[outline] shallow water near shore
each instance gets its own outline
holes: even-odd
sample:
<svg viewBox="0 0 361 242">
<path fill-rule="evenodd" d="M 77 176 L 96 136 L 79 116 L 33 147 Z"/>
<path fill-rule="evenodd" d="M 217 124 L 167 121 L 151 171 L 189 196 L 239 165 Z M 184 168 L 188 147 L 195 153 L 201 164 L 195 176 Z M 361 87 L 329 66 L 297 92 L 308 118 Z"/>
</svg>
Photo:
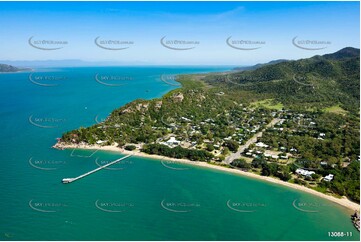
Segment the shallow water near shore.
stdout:
<svg viewBox="0 0 361 242">
<path fill-rule="evenodd" d="M 63 132 L 83 126 L 89 126 L 105 118 L 112 110 L 138 98 L 150 99 L 160 97 L 177 86 L 161 81 L 161 75 L 229 70 L 229 67 L 96 67 L 37 69 L 29 81 L 29 73 L 0 74 L 1 109 L 0 113 L 2 128 L 0 135 L 1 160 L 0 175 L 1 199 L 0 240 L 359 240 L 359 234 L 350 221 L 350 211 L 338 205 L 312 195 L 274 184 L 206 168 L 138 157 L 132 157 L 71 184 L 61 184 L 61 178 L 75 177 L 123 156 L 116 152 L 73 150 L 56 150 L 51 148 Z M 329 232 L 352 232 L 347 237 L 329 237 Z M 97 75 L 112 77 L 107 79 L 96 79 Z"/>
</svg>

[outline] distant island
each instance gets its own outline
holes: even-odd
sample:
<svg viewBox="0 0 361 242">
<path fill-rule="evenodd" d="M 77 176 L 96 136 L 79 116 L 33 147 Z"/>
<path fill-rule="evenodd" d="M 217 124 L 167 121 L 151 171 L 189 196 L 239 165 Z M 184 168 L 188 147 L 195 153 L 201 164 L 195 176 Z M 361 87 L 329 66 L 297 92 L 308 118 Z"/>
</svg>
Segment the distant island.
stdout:
<svg viewBox="0 0 361 242">
<path fill-rule="evenodd" d="M 0 64 L 0 73 L 9 73 L 16 72 L 25 71 L 29 71 L 32 69 L 28 68 L 21 68 L 15 67 L 11 65 L 4 64 Z"/>
<path fill-rule="evenodd" d="M 126 153 L 146 154 L 171 159 L 214 165 L 223 169 L 232 169 L 242 173 L 260 177 L 296 188 L 301 186 L 313 189 L 314 194 L 320 194 L 335 202 L 341 201 L 340 197 L 346 197 L 340 204 L 353 209 L 359 209 L 360 193 L 359 189 L 360 163 L 359 116 L 360 92 L 360 50 L 349 47 L 335 53 L 292 61 L 278 61 L 246 70 L 212 74 L 180 75 L 176 80 L 183 85 L 158 99 L 148 100 L 136 100 L 112 112 L 105 121 L 89 127 L 84 127 L 64 133 L 54 147 L 59 149 L 70 148 L 117 150 Z"/>
</svg>

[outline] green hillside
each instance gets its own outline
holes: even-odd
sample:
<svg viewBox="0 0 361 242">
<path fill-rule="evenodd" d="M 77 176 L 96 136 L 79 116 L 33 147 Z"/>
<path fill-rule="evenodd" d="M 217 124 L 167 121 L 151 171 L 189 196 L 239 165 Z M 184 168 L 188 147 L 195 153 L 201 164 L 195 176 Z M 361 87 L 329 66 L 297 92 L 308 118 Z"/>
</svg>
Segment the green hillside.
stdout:
<svg viewBox="0 0 361 242">
<path fill-rule="evenodd" d="M 256 96 L 272 98 L 284 104 L 286 108 L 297 109 L 319 110 L 337 105 L 345 110 L 357 113 L 359 109 L 360 91 L 360 64 L 359 49 L 351 48 L 345 48 L 335 53 L 319 56 L 315 56 L 311 58 L 285 62 L 263 66 L 255 70 L 238 72 L 227 75 L 211 75 L 206 78 L 207 82 L 218 87 L 230 90 L 238 89 L 244 91 L 250 91 Z"/>
</svg>

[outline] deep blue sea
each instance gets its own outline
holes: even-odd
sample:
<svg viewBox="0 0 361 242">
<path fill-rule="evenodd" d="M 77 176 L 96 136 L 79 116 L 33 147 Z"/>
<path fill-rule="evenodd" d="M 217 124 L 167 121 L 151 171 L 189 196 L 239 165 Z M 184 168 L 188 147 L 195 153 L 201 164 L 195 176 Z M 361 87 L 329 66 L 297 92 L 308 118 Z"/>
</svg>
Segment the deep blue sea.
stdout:
<svg viewBox="0 0 361 242">
<path fill-rule="evenodd" d="M 32 72 L 0 74 L 0 123 L 2 128 L 0 134 L 0 240 L 359 240 L 359 234 L 350 221 L 350 212 L 342 207 L 312 195 L 274 184 L 206 168 L 161 162 L 156 160 L 134 157 L 70 184 L 62 184 L 61 180 L 66 177 L 74 177 L 91 170 L 106 162 L 124 156 L 118 153 L 71 150 L 56 150 L 51 148 L 62 133 L 76 128 L 89 126 L 104 119 L 112 110 L 138 98 L 147 99 L 158 98 L 178 86 L 172 79 L 174 74 L 215 72 L 232 69 L 228 67 L 79 67 L 67 68 L 36 69 Z M 349 232 L 347 237 L 329 237 L 329 232 Z"/>
</svg>

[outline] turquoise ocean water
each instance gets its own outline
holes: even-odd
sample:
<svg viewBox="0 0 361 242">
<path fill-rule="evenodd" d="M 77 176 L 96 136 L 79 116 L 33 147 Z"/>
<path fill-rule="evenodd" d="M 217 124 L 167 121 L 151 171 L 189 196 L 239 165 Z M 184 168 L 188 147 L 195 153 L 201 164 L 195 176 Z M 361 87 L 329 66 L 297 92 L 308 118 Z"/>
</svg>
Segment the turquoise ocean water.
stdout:
<svg viewBox="0 0 361 242">
<path fill-rule="evenodd" d="M 50 148 L 63 132 L 83 126 L 88 126 L 105 118 L 112 110 L 138 98 L 149 99 L 159 97 L 176 87 L 161 81 L 161 75 L 218 71 L 229 69 L 225 67 L 85 67 L 81 68 L 66 68 L 36 69 L 34 73 L 0 74 L 0 121 L 2 129 L 0 133 L 1 164 L 0 169 L 0 240 L 359 240 L 359 234 L 351 224 L 349 211 L 335 204 L 309 194 L 253 179 L 205 168 L 175 164 L 164 161 L 133 157 L 71 184 L 62 184 L 61 179 L 79 175 L 122 156 L 116 153 L 99 151 L 57 150 Z M 330 238 L 328 232 L 349 232 L 348 236 Z"/>
</svg>

